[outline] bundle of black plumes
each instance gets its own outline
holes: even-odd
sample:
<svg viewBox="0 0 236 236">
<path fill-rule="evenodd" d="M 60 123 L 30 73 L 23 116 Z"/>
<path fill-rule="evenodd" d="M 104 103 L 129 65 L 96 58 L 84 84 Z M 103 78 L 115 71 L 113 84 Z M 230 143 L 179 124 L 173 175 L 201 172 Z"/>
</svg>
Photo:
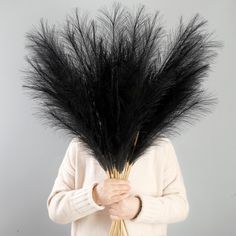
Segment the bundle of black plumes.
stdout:
<svg viewBox="0 0 236 236">
<path fill-rule="evenodd" d="M 54 26 L 49 26 L 48 22 L 41 19 L 39 27 L 27 32 L 27 48 L 30 54 L 25 57 L 29 66 L 25 71 L 25 78 L 23 87 L 30 92 L 32 98 L 40 102 L 39 111 L 40 118 L 45 119 L 49 125 L 63 130 L 74 137 L 78 137 L 85 146 L 111 178 L 128 178 L 129 171 L 134 162 L 151 146 L 158 145 L 162 138 L 180 134 L 183 129 L 182 124 L 192 124 L 201 117 L 211 111 L 213 106 L 217 103 L 217 97 L 205 91 L 202 85 L 217 54 L 217 49 L 222 46 L 222 42 L 213 39 L 214 34 L 206 29 L 207 22 L 197 12 L 186 24 L 181 16 L 176 28 L 167 32 L 164 28 L 159 11 L 149 14 L 143 4 L 133 12 L 119 3 L 115 3 L 111 8 L 100 8 L 96 18 L 91 18 L 76 8 L 74 14 L 67 17 L 64 26 L 58 29 Z"/>
</svg>

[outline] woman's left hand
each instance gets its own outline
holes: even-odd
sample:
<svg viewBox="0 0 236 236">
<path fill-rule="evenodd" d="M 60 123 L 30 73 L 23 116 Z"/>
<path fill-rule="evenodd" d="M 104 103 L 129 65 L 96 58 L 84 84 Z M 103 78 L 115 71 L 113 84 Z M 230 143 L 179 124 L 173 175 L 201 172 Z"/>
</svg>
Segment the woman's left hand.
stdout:
<svg viewBox="0 0 236 236">
<path fill-rule="evenodd" d="M 128 219 L 132 219 L 137 213 L 140 207 L 140 201 L 138 197 L 134 196 L 130 196 L 118 202 L 112 204 L 108 206 L 109 210 L 110 218 L 113 220 Z"/>
</svg>

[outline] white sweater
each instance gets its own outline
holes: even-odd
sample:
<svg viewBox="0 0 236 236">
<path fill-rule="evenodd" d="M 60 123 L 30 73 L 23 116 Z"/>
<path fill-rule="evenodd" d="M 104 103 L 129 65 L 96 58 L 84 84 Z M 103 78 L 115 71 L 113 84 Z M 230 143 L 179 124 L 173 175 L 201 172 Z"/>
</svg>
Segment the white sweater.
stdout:
<svg viewBox="0 0 236 236">
<path fill-rule="evenodd" d="M 167 224 L 178 222 L 186 219 L 189 212 L 189 204 L 187 198 L 185 186 L 178 161 L 172 142 L 166 137 L 160 145 L 151 147 L 135 162 L 130 171 L 129 179 L 132 189 L 130 194 L 139 195 L 142 201 L 142 208 L 138 216 L 133 220 L 124 220 L 130 236 L 167 236 Z M 102 169 L 97 160 L 88 153 L 79 139 L 73 137 L 67 149 L 63 160 L 61 164 L 51 192 L 47 200 L 47 208 L 50 219 L 56 223 L 61 224 L 66 224 L 71 223 L 71 236 L 108 236 L 108 234 L 112 220 L 110 219 L 107 207 L 97 205 L 92 198 L 92 188 L 94 184 L 107 178 L 106 172 Z"/>
</svg>

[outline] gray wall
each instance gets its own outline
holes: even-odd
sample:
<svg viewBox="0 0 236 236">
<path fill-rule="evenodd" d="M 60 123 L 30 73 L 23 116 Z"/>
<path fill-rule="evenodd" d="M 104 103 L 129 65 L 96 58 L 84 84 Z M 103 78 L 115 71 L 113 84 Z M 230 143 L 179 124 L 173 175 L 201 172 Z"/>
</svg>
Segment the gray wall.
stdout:
<svg viewBox="0 0 236 236">
<path fill-rule="evenodd" d="M 51 189 L 59 167 L 70 139 L 61 132 L 57 132 L 43 125 L 33 114 L 36 110 L 35 103 L 22 93 L 21 82 L 22 75 L 20 71 L 24 65 L 23 56 L 26 52 L 24 48 L 25 43 L 24 34 L 34 25 L 38 25 L 40 17 L 46 18 L 52 23 L 62 23 L 66 14 L 71 12 L 77 6 L 94 13 L 102 5 L 108 4 L 108 0 L 86 0 L 81 1 L 43 0 L 37 1 L 23 0 L 19 1 L 7 0 L 0 0 L 0 7 L 0 105 L 1 109 L 0 136 L 1 145 L 0 150 L 0 236 L 49 236 L 53 235 L 62 236 L 69 235 L 70 225 L 58 225 L 49 220 L 46 207 L 46 200 Z M 216 31 L 217 38 L 223 40 L 225 45 L 212 69 L 206 86 L 218 96 L 219 103 L 214 112 L 203 119 L 194 126 L 185 128 L 181 135 L 173 139 L 186 184 L 191 209 L 187 221 L 169 225 L 169 235 L 190 236 L 220 236 L 224 235 L 231 236 L 236 235 L 236 174 L 235 169 L 236 165 L 234 136 L 236 115 L 235 108 L 235 41 L 236 3 L 232 0 L 201 0 L 195 1 L 181 0 L 177 1 L 159 0 L 144 0 L 148 9 L 159 9 L 168 28 L 175 25 L 180 15 L 187 19 L 197 12 L 209 20 L 209 29 Z M 122 1 L 129 7 L 140 2 L 134 1 Z"/>
</svg>

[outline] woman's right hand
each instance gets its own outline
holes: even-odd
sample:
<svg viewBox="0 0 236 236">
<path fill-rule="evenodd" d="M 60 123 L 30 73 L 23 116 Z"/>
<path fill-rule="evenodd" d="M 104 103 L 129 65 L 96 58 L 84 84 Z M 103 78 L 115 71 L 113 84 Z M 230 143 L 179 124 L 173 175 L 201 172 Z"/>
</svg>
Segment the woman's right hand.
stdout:
<svg viewBox="0 0 236 236">
<path fill-rule="evenodd" d="M 103 181 L 98 183 L 93 187 L 93 191 L 92 193 L 94 201 L 99 205 L 103 205 L 103 206 L 112 204 L 116 202 L 118 202 L 125 198 L 129 196 L 131 188 L 130 184 L 128 180 L 116 179 L 112 179 L 108 178 Z"/>
</svg>

